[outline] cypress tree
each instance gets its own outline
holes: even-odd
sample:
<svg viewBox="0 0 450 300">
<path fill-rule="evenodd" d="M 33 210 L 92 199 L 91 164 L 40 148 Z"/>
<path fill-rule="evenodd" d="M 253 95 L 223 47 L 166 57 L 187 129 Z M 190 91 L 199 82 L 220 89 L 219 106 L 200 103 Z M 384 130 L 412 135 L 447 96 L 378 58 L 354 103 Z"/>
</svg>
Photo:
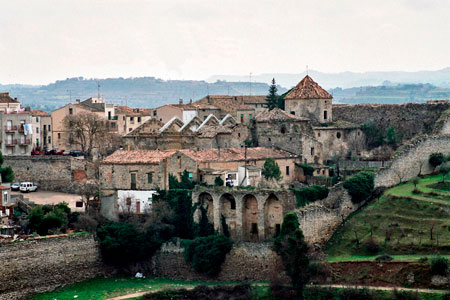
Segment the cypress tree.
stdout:
<svg viewBox="0 0 450 300">
<path fill-rule="evenodd" d="M 277 93 L 278 90 L 276 86 L 275 80 L 273 77 L 272 82 L 272 83 L 269 89 L 269 93 L 266 97 L 267 105 L 268 109 L 271 110 L 278 107 L 279 105 L 279 97 Z"/>
</svg>

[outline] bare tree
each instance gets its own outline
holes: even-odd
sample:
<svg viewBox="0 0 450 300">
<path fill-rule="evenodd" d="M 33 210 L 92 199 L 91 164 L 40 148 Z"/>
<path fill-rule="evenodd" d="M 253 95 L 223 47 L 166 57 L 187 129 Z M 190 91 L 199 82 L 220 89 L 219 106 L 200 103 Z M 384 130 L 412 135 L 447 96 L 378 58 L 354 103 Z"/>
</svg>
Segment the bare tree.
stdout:
<svg viewBox="0 0 450 300">
<path fill-rule="evenodd" d="M 422 171 L 427 162 L 426 160 L 420 160 L 417 162 L 419 169 L 419 171 L 417 176 L 421 176 L 422 175 Z"/>
<path fill-rule="evenodd" d="M 81 197 L 85 209 L 86 214 L 94 205 L 96 203 L 99 201 L 99 188 L 98 184 L 87 182 L 79 185 L 78 189 L 78 193 Z"/>
<path fill-rule="evenodd" d="M 106 121 L 98 115 L 94 113 L 82 113 L 74 115 L 69 115 L 64 118 L 64 125 L 65 129 L 69 134 L 68 144 L 78 146 L 86 155 L 88 159 L 92 159 L 92 151 L 95 147 L 99 147 L 109 133 L 107 126 Z"/>
<path fill-rule="evenodd" d="M 397 177 L 399 179 L 399 183 L 403 183 L 405 179 L 406 175 L 406 174 L 405 170 L 403 170 L 400 168 L 394 168 L 393 173 L 394 171 L 394 173 Z"/>
</svg>

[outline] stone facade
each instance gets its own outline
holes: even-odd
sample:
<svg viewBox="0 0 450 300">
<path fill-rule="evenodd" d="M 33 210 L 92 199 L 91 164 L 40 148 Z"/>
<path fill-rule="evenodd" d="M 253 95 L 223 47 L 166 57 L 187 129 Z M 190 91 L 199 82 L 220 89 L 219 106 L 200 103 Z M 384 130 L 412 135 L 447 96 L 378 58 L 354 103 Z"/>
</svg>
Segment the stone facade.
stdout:
<svg viewBox="0 0 450 300">
<path fill-rule="evenodd" d="M 446 135 L 440 136 L 425 136 L 419 137 L 411 141 L 411 143 L 403 146 L 396 152 L 388 165 L 377 172 L 375 180 L 375 187 L 390 187 L 409 180 L 418 175 L 420 170 L 422 175 L 433 173 L 433 168 L 428 162 L 429 154 L 437 152 L 441 152 L 445 155 L 450 154 L 450 136 Z"/>
<path fill-rule="evenodd" d="M 97 243 L 91 235 L 75 235 L 73 236 L 47 238 L 43 239 L 5 244 L 0 247 L 0 291 L 0 298 L 4 300 L 12 300 L 27 299 L 35 294 L 49 291 L 62 286 L 69 285 L 84 280 L 100 276 L 104 276 L 108 274 L 108 270 L 102 263 L 99 250 Z"/>
<path fill-rule="evenodd" d="M 332 122 L 332 99 L 293 99 L 289 100 L 285 99 L 285 110 L 290 113 L 299 116 L 309 118 L 314 124 L 318 124 Z"/>
<path fill-rule="evenodd" d="M 346 157 L 350 153 L 354 155 L 360 155 L 366 148 L 366 138 L 359 126 L 355 127 L 339 126 L 332 126 L 328 127 L 314 127 L 315 138 L 322 144 L 322 156 L 326 159 L 331 159 L 331 157 L 336 156 Z"/>
</svg>

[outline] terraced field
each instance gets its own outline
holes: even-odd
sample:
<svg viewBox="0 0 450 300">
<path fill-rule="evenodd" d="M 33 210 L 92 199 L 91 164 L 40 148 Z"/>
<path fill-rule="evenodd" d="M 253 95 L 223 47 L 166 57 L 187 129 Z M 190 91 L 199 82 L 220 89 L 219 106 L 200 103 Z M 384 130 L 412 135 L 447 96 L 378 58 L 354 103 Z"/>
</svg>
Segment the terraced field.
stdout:
<svg viewBox="0 0 450 300">
<path fill-rule="evenodd" d="M 450 254 L 450 192 L 445 187 L 439 188 L 432 187 L 442 180 L 442 175 L 433 175 L 421 179 L 415 188 L 412 182 L 401 184 L 386 191 L 380 198 L 354 214 L 347 219 L 345 224 L 333 235 L 326 247 L 326 252 L 332 260 L 344 257 L 350 257 L 372 255 L 383 253 L 399 255 L 413 255 L 418 256 L 426 254 Z M 445 179 L 450 181 L 450 175 Z"/>
</svg>

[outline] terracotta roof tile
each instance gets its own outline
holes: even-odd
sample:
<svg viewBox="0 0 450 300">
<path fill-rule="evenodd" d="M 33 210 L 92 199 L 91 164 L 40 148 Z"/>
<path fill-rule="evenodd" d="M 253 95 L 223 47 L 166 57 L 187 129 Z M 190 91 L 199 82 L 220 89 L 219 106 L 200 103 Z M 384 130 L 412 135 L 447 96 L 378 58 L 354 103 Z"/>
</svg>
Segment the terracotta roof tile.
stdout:
<svg viewBox="0 0 450 300">
<path fill-rule="evenodd" d="M 245 148 L 225 148 L 220 150 L 220 156 L 219 153 L 219 149 L 209 149 L 200 151 L 196 151 L 188 149 L 178 150 L 189 157 L 198 162 L 215 162 L 238 161 L 245 161 Z M 264 160 L 268 158 L 296 158 L 296 155 L 286 151 L 270 148 L 258 147 L 253 148 L 247 148 L 247 160 Z"/>
<path fill-rule="evenodd" d="M 309 121 L 309 119 L 308 118 L 302 117 L 287 113 L 286 111 L 276 108 L 275 109 L 268 111 L 268 110 L 260 112 L 255 118 L 256 122 L 261 122 L 280 121 Z"/>
<path fill-rule="evenodd" d="M 309 76 L 307 75 L 285 96 L 285 100 L 298 99 L 332 99 L 332 95 L 325 90 L 318 84 Z"/>
<path fill-rule="evenodd" d="M 117 113 L 122 113 L 128 116 L 150 116 L 152 115 L 152 111 L 151 109 L 141 108 L 131 108 L 127 106 L 117 106 Z"/>
<path fill-rule="evenodd" d="M 232 129 L 227 126 L 219 125 L 216 126 L 204 125 L 197 131 L 199 137 L 204 138 L 210 138 L 214 137 L 218 134 L 228 134 L 232 133 Z"/>
<path fill-rule="evenodd" d="M 134 150 L 130 151 L 122 150 L 117 150 L 112 154 L 105 158 L 102 163 L 113 164 L 151 164 L 158 163 L 171 156 L 178 151 L 176 150 Z"/>
<path fill-rule="evenodd" d="M 31 114 L 34 116 L 44 116 L 42 117 L 46 116 L 49 117 L 50 115 L 50 114 L 41 110 L 31 110 Z"/>
</svg>

